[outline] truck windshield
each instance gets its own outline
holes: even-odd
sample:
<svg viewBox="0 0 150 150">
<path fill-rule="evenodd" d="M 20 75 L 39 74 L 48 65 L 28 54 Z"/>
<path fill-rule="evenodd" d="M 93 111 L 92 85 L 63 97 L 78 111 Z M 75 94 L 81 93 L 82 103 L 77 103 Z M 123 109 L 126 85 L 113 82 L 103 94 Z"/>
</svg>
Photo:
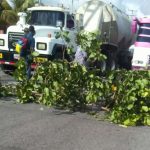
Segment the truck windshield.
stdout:
<svg viewBox="0 0 150 150">
<path fill-rule="evenodd" d="M 33 12 L 29 15 L 31 16 L 27 18 L 30 18 L 28 19 L 28 23 L 34 25 L 41 25 L 45 26 L 43 25 L 48 26 L 46 25 L 52 26 L 56 26 L 57 21 L 61 21 L 64 26 L 64 14 L 63 12 L 55 11 L 31 11 Z"/>
<path fill-rule="evenodd" d="M 147 27 L 150 27 L 150 23 L 143 23 L 139 26 Z"/>
<path fill-rule="evenodd" d="M 139 42 L 150 42 L 150 37 L 140 36 L 138 36 L 136 41 Z"/>
<path fill-rule="evenodd" d="M 139 28 L 138 34 L 150 35 L 150 29 L 143 28 Z"/>
</svg>

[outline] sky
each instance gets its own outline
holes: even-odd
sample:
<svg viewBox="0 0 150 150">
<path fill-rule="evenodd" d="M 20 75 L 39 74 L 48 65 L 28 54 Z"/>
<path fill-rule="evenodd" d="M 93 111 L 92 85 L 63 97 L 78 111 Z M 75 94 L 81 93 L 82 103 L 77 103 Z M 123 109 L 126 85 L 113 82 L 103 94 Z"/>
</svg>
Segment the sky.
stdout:
<svg viewBox="0 0 150 150">
<path fill-rule="evenodd" d="M 145 15 L 150 15 L 150 11 L 149 6 L 150 8 L 150 2 L 149 2 L 150 0 L 102 0 L 105 1 L 110 2 L 117 6 L 118 8 L 123 10 L 124 11 L 128 14 L 132 14 L 131 10 L 133 10 L 134 14 L 137 13 L 135 14 L 139 17 L 141 17 Z M 65 4 L 63 5 L 69 7 L 74 10 L 80 5 L 86 1 L 88 0 L 38 0 L 47 5 L 52 5 Z M 9 1 L 9 2 L 14 0 L 6 0 Z M 73 3 L 73 8 L 72 5 L 72 1 Z"/>
<path fill-rule="evenodd" d="M 150 15 L 150 8 L 149 10 L 150 5 L 148 4 L 150 4 L 149 0 L 106 0 L 104 1 L 110 2 L 117 6 L 117 7 L 122 9 L 123 10 L 127 12 L 125 13 L 131 14 L 131 10 L 134 10 L 134 13 L 136 13 L 136 15 L 140 17 L 146 15 Z M 74 6 L 78 6 L 84 2 L 88 0 L 40 0 L 43 2 L 48 3 L 46 4 L 51 3 L 55 5 L 59 3 L 62 3 L 66 5 L 67 6 L 73 7 L 72 6 L 72 1 L 74 1 L 73 4 Z"/>
</svg>

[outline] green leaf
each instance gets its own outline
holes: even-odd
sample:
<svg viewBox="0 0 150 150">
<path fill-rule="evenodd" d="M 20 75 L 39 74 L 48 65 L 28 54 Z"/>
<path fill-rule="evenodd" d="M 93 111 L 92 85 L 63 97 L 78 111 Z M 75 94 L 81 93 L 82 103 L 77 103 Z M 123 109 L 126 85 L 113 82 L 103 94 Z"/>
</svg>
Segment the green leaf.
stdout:
<svg viewBox="0 0 150 150">
<path fill-rule="evenodd" d="M 128 126 L 120 124 L 119 125 L 120 127 L 127 128 Z"/>
<path fill-rule="evenodd" d="M 130 96 L 129 98 L 130 102 L 131 100 L 132 102 L 137 100 L 138 99 L 134 96 Z"/>
<path fill-rule="evenodd" d="M 147 125 L 149 125 L 150 127 L 150 117 L 148 118 L 147 119 Z"/>
<path fill-rule="evenodd" d="M 95 53 L 91 53 L 89 57 L 89 58 L 93 58 L 97 55 Z"/>
<path fill-rule="evenodd" d="M 149 110 L 150 109 L 146 106 L 142 106 L 142 110 L 145 112 L 148 112 Z"/>
<path fill-rule="evenodd" d="M 56 35 L 55 36 L 56 39 L 60 38 L 61 36 L 60 32 L 55 32 Z"/>
<path fill-rule="evenodd" d="M 135 122 L 134 122 L 129 119 L 127 119 L 122 123 L 126 126 L 131 126 L 135 125 Z"/>
<path fill-rule="evenodd" d="M 47 97 L 48 95 L 49 97 L 49 90 L 46 86 L 44 89 L 44 91 Z"/>
<path fill-rule="evenodd" d="M 54 98 L 56 95 L 57 95 L 55 91 L 51 91 L 53 92 L 51 93 Z"/>
<path fill-rule="evenodd" d="M 35 51 L 33 53 L 32 51 L 32 56 L 36 57 L 39 56 L 39 52 Z"/>
<path fill-rule="evenodd" d="M 94 78 L 94 75 L 92 74 L 89 75 L 90 78 Z"/>
<path fill-rule="evenodd" d="M 133 104 L 129 104 L 127 107 L 128 110 L 131 110 L 132 109 L 134 105 Z"/>
<path fill-rule="evenodd" d="M 37 78 L 37 80 L 42 82 L 43 81 L 43 77 L 40 75 L 38 75 Z"/>
</svg>

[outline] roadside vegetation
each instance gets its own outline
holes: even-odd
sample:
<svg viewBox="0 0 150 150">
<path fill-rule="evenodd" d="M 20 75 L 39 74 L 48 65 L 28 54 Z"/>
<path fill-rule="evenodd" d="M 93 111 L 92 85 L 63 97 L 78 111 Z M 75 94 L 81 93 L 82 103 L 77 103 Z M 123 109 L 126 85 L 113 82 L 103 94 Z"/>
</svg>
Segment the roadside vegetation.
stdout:
<svg viewBox="0 0 150 150">
<path fill-rule="evenodd" d="M 13 25 L 17 22 L 19 18 L 18 17 L 18 12 L 22 12 L 26 11 L 27 8 L 33 6 L 36 2 L 36 0 L 12 0 L 11 3 L 12 1 L 12 6 L 10 6 L 8 2 L 6 1 L 8 0 L 0 0 L 0 25 L 7 25 L 5 26 Z"/>
<path fill-rule="evenodd" d="M 97 106 L 99 111 L 105 110 L 107 115 L 107 119 L 115 123 L 127 126 L 146 125 L 150 126 L 150 71 L 147 70 L 143 71 L 136 71 L 118 70 L 102 72 L 100 69 L 91 67 L 90 69 L 75 62 L 67 62 L 64 58 L 61 60 L 47 61 L 38 65 L 31 79 L 27 81 L 25 74 L 25 64 L 23 59 L 20 59 L 17 64 L 17 69 L 14 74 L 16 79 L 18 83 L 15 88 L 10 88 L 0 85 L 0 96 L 11 94 L 16 95 L 19 103 L 27 103 L 31 102 L 43 104 L 49 107 L 54 107 L 64 109 L 68 109 L 74 111 L 78 111 L 82 110 L 86 111 L 89 106 Z M 101 52 L 99 49 L 101 43 L 97 42 L 98 33 L 86 33 L 80 32 L 77 37 L 78 41 L 84 49 L 86 49 L 89 57 L 88 59 L 91 63 L 97 60 L 100 61 L 107 59 Z M 72 47 L 67 35 L 69 33 L 58 33 L 57 38 L 62 37 L 68 44 L 67 50 L 70 54 Z"/>
</svg>

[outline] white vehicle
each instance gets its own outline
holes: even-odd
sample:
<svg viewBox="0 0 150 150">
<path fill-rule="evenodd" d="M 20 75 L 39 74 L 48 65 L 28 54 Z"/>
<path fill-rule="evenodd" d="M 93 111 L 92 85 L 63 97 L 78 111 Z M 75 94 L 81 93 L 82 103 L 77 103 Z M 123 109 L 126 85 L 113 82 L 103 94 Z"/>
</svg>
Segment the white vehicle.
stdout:
<svg viewBox="0 0 150 150">
<path fill-rule="evenodd" d="M 27 18 L 25 13 L 20 13 L 20 19 L 16 25 L 9 27 L 6 34 L 0 34 L 0 64 L 6 65 L 10 65 L 14 64 L 18 59 L 18 54 L 15 53 L 14 47 L 15 43 L 18 39 L 23 33 L 23 29 L 30 25 L 34 25 L 36 31 L 35 40 L 36 41 L 35 50 L 40 53 L 39 59 L 43 60 L 47 59 L 56 58 L 60 57 L 62 53 L 62 47 L 65 47 L 65 42 L 61 39 L 56 39 L 55 37 L 56 33 L 60 31 L 60 27 L 62 27 L 63 31 L 69 31 L 70 38 L 73 42 L 77 31 L 80 31 L 81 28 L 85 30 L 90 32 L 94 32 L 95 30 L 100 31 L 101 35 L 100 43 L 102 41 L 103 43 L 101 47 L 102 51 L 107 57 L 107 61 L 103 62 L 101 68 L 106 69 L 114 69 L 117 67 L 125 68 L 129 69 L 131 65 L 131 60 L 129 48 L 132 43 L 133 39 L 133 35 L 131 32 L 131 21 L 127 15 L 113 5 L 99 0 L 91 0 L 86 2 L 79 7 L 76 12 L 75 17 L 67 10 L 62 7 L 40 6 L 33 7 L 28 9 L 28 14 Z M 77 45 L 73 44 L 74 48 Z"/>
<path fill-rule="evenodd" d="M 8 67 L 15 64 L 15 62 L 19 59 L 19 55 L 15 51 L 15 44 L 18 40 L 24 33 L 23 34 L 23 29 L 32 25 L 34 26 L 36 32 L 35 37 L 35 51 L 38 51 L 40 55 L 39 54 L 38 60 L 41 61 L 49 60 L 55 58 L 62 57 L 62 51 L 64 48 L 66 43 L 65 43 L 64 39 L 60 38 L 56 39 L 56 33 L 60 31 L 60 27 L 62 27 L 63 31 L 69 31 L 69 33 L 70 39 L 74 39 L 75 35 L 75 30 L 74 15 L 70 14 L 69 10 L 64 8 L 65 7 L 44 6 L 34 6 L 36 7 L 28 8 L 27 14 L 25 13 L 19 13 L 17 14 L 21 17 L 20 18 L 16 25 L 8 27 L 7 32 L 6 34 L 0 34 L 0 62 L 4 67 Z M 65 56 L 67 60 L 68 56 L 65 52 Z"/>
</svg>

